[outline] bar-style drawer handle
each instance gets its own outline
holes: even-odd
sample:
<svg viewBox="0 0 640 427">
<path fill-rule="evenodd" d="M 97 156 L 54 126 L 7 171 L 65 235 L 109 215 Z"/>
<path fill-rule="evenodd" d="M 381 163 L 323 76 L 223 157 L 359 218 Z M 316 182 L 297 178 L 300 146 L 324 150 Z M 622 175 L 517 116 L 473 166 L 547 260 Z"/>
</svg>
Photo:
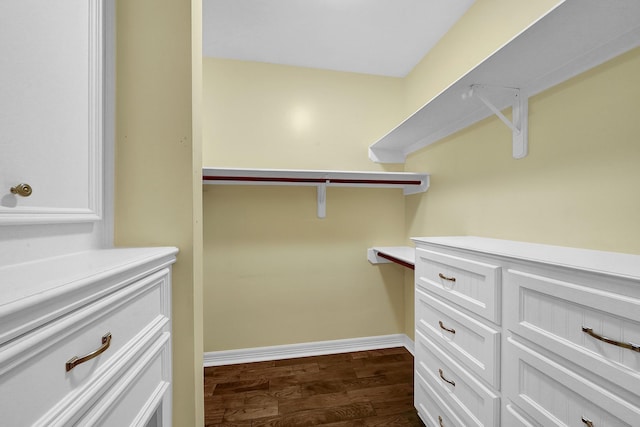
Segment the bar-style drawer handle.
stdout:
<svg viewBox="0 0 640 427">
<path fill-rule="evenodd" d="M 449 328 L 444 326 L 442 321 L 439 321 L 439 324 L 440 328 L 444 330 L 453 334 L 457 333 L 456 332 L 454 328 Z"/>
<path fill-rule="evenodd" d="M 96 357 L 101 354 L 109 348 L 112 336 L 110 332 L 102 337 L 101 343 L 102 343 L 101 347 L 94 351 L 82 357 L 75 356 L 66 362 L 66 371 L 68 372 L 76 366 L 92 359 Z"/>
<path fill-rule="evenodd" d="M 450 277 L 443 275 L 445 274 L 439 273 L 439 276 L 441 279 L 453 282 L 456 282 L 456 278 L 454 277 Z"/>
<path fill-rule="evenodd" d="M 584 417 L 581 417 L 582 422 L 588 427 L 594 427 L 594 423 L 590 420 Z"/>
<path fill-rule="evenodd" d="M 636 345 L 632 343 L 626 343 L 611 339 L 593 332 L 592 328 L 588 328 L 582 327 L 582 331 L 591 336 L 599 340 L 604 342 L 640 353 L 640 345 Z"/>
<path fill-rule="evenodd" d="M 441 416 L 438 416 L 439 426 L 441 427 L 445 427 L 443 421 L 443 420 Z"/>
<path fill-rule="evenodd" d="M 439 374 L 441 379 L 455 387 L 455 382 L 444 377 L 443 370 L 441 369 L 439 369 Z"/>
</svg>

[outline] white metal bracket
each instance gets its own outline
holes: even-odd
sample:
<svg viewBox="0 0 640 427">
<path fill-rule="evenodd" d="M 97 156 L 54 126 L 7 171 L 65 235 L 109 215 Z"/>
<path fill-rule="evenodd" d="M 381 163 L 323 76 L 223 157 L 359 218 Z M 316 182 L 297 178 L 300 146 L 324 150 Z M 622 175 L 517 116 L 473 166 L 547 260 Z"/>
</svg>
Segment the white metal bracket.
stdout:
<svg viewBox="0 0 640 427">
<path fill-rule="evenodd" d="M 326 190 L 329 180 L 325 181 L 327 182 L 322 183 L 317 186 L 317 216 L 322 219 L 326 217 Z"/>
<path fill-rule="evenodd" d="M 520 159 L 525 157 L 528 152 L 528 96 L 517 88 L 513 88 L 494 86 L 474 84 L 468 93 L 464 94 L 462 98 L 471 97 L 476 97 L 482 101 L 490 110 L 512 130 L 512 154 L 515 159 Z M 499 91 L 509 93 L 512 110 L 512 121 L 505 117 L 502 113 L 487 97 L 487 93 L 495 93 Z"/>
</svg>

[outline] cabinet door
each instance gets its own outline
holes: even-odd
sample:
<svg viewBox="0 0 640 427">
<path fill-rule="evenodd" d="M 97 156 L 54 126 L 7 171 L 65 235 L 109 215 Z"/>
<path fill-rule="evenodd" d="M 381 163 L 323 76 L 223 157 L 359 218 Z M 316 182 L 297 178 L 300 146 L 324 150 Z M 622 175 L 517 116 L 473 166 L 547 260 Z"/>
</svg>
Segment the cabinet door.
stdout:
<svg viewBox="0 0 640 427">
<path fill-rule="evenodd" d="M 100 219 L 102 194 L 103 50 L 103 2 L 99 0 L 7 0 L 0 2 L 0 102 L 0 224 L 50 223 L 94 221 Z M 21 190 L 20 184 L 27 184 L 32 190 Z"/>
</svg>

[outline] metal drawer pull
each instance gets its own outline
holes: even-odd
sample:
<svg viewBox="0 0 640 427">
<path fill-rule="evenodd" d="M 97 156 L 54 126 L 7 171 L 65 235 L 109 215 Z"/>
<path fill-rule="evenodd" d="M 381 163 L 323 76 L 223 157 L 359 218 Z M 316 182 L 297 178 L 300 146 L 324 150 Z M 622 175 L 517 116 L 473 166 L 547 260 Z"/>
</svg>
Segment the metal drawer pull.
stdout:
<svg viewBox="0 0 640 427">
<path fill-rule="evenodd" d="M 442 369 L 439 369 L 439 374 L 441 379 L 455 387 L 455 382 L 444 377 Z"/>
<path fill-rule="evenodd" d="M 443 420 L 441 416 L 438 416 L 439 426 L 441 427 L 445 427 L 443 421 Z"/>
<path fill-rule="evenodd" d="M 584 417 L 581 417 L 582 422 L 588 427 L 594 427 L 594 423 L 590 420 Z"/>
<path fill-rule="evenodd" d="M 582 331 L 595 338 L 599 340 L 604 342 L 640 353 L 640 345 L 636 345 L 632 343 L 626 343 L 617 341 L 598 334 L 594 332 L 591 328 L 582 327 Z"/>
<path fill-rule="evenodd" d="M 94 351 L 80 358 L 75 356 L 66 362 L 66 371 L 68 372 L 76 366 L 92 359 L 96 357 L 101 354 L 109 348 L 112 336 L 110 332 L 102 337 L 101 343 L 102 343 L 101 347 Z"/>
<path fill-rule="evenodd" d="M 32 188 L 29 184 L 23 183 L 22 183 L 10 188 L 10 190 L 12 194 L 16 194 L 25 197 L 29 197 L 32 193 Z"/>
<path fill-rule="evenodd" d="M 441 273 L 439 273 L 439 277 L 444 280 L 455 282 L 456 280 L 456 278 L 454 277 L 450 277 L 446 276 Z"/>
<path fill-rule="evenodd" d="M 439 324 L 440 328 L 444 330 L 453 334 L 457 333 L 456 332 L 455 329 L 451 328 L 448 328 L 444 326 L 442 321 L 439 321 Z"/>
</svg>

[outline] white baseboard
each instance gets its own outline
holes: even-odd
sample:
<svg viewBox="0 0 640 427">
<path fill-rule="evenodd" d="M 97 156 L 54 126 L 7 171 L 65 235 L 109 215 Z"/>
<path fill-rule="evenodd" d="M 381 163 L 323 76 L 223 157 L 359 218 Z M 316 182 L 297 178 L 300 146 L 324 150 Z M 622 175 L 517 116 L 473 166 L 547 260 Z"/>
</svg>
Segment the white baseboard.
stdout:
<svg viewBox="0 0 640 427">
<path fill-rule="evenodd" d="M 208 352 L 204 353 L 203 361 L 204 367 L 216 366 L 272 360 L 276 360 L 360 351 L 372 350 L 395 347 L 404 347 L 413 354 L 414 348 L 414 342 L 405 334 L 390 335 L 347 339 L 275 346 Z"/>
</svg>

